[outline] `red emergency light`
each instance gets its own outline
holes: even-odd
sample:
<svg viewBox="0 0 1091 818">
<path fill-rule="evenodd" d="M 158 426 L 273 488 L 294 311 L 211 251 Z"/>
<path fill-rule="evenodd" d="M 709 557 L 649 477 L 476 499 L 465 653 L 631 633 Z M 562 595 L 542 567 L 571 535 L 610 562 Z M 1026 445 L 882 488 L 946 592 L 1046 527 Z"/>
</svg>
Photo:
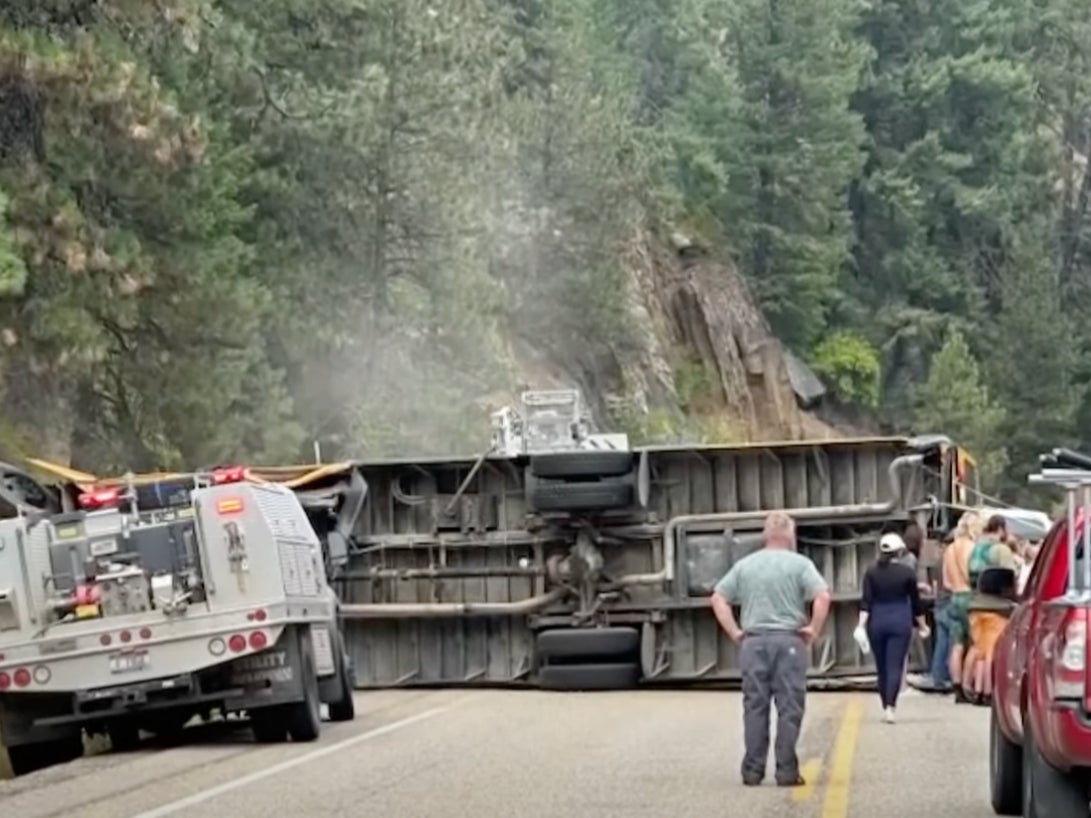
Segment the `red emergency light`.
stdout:
<svg viewBox="0 0 1091 818">
<path fill-rule="evenodd" d="M 78 503 L 80 507 L 86 510 L 93 510 L 114 507 L 119 503 L 122 495 L 122 490 L 119 488 L 112 488 L 83 493 L 78 498 Z"/>
<path fill-rule="evenodd" d="M 245 481 L 247 469 L 243 466 L 235 466 L 216 469 L 212 472 L 212 480 L 214 485 L 220 485 Z"/>
</svg>

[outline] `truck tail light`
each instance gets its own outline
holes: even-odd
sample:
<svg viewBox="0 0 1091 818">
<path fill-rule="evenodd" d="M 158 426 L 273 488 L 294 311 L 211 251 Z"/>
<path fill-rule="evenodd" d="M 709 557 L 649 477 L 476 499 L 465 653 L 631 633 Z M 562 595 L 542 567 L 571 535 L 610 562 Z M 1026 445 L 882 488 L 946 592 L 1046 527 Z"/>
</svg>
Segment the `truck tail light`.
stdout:
<svg viewBox="0 0 1091 818">
<path fill-rule="evenodd" d="M 12 682 L 11 676 L 5 672 L 0 672 L 0 691 L 4 691 L 10 689 Z"/>
<path fill-rule="evenodd" d="M 227 467 L 216 469 L 212 472 L 212 481 L 214 485 L 220 485 L 230 483 L 241 482 L 245 480 L 247 471 L 246 467 L 238 466 L 234 467 Z"/>
<path fill-rule="evenodd" d="M 267 645 L 267 638 L 264 632 L 260 631 L 255 631 L 250 634 L 249 643 L 253 650 L 263 650 Z"/>
<path fill-rule="evenodd" d="M 79 494 L 78 503 L 80 507 L 86 510 L 94 510 L 115 507 L 120 501 L 122 493 L 121 488 L 111 488 Z"/>
<path fill-rule="evenodd" d="M 18 668 L 13 675 L 13 679 L 16 686 L 22 688 L 29 686 L 32 678 L 30 672 L 25 668 Z"/>
<path fill-rule="evenodd" d="M 1054 663 L 1053 684 L 1053 699 L 1083 699 L 1086 689 L 1088 625 L 1086 609 L 1074 608 L 1068 611 L 1061 625 L 1062 629 Z"/>
<path fill-rule="evenodd" d="M 233 653 L 240 653 L 246 649 L 247 641 L 245 637 L 240 634 L 236 634 L 231 636 L 228 642 L 228 646 Z"/>
</svg>

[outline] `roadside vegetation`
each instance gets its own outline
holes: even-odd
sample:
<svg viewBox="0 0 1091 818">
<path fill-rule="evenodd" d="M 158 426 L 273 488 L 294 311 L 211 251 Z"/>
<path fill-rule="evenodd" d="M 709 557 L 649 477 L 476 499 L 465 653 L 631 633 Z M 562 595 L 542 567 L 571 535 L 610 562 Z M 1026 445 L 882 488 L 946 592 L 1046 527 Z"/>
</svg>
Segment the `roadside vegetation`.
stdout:
<svg viewBox="0 0 1091 818">
<path fill-rule="evenodd" d="M 1073 0 L 784 1 L 780 0 L 175 0 L 7 0 L 0 9 L 0 445 L 11 456 L 28 452 L 101 468 L 152 469 L 249 459 L 272 461 L 309 457 L 316 439 L 328 456 L 459 448 L 452 441 L 488 434 L 480 398 L 520 382 L 515 346 L 579 340 L 580 367 L 593 371 L 599 352 L 626 344 L 633 329 L 621 298 L 626 245 L 638 231 L 682 229 L 741 270 L 781 340 L 821 374 L 840 399 L 903 429 L 941 430 L 976 447 L 993 488 L 1010 490 L 1043 446 L 1091 443 L 1091 213 L 1091 5 Z M 688 395 L 698 373 L 679 371 Z"/>
</svg>

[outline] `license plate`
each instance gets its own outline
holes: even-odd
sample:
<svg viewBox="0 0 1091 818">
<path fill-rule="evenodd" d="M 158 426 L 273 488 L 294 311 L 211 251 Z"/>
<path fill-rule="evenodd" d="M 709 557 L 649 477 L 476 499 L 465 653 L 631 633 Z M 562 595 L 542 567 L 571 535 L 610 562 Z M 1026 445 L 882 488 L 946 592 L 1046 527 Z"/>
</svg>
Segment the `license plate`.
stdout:
<svg viewBox="0 0 1091 818">
<path fill-rule="evenodd" d="M 144 669 L 149 665 L 147 652 L 128 652 L 110 656 L 110 669 L 112 673 L 126 673 L 139 671 Z"/>
<path fill-rule="evenodd" d="M 92 556 L 107 556 L 118 552 L 118 544 L 115 538 L 109 538 L 92 541 L 89 548 Z"/>
</svg>

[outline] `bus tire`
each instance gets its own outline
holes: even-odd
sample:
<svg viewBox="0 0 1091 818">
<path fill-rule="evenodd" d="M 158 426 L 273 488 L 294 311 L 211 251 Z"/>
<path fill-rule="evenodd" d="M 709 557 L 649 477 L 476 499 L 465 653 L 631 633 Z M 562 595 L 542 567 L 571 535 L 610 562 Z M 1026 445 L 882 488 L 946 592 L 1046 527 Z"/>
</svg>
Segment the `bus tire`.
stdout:
<svg viewBox="0 0 1091 818">
<path fill-rule="evenodd" d="M 530 456 L 530 467 L 533 475 L 540 478 L 564 479 L 598 477 L 612 477 L 625 475 L 633 471 L 634 457 L 633 452 L 608 450 L 590 450 L 575 452 L 564 452 Z"/>
<path fill-rule="evenodd" d="M 566 691 L 594 691 L 631 689 L 636 686 L 641 675 L 640 666 L 635 663 L 600 664 L 546 665 L 538 670 L 539 685 L 545 690 Z"/>
<path fill-rule="evenodd" d="M 621 482 L 603 482 L 583 483 L 573 482 L 571 483 L 536 483 L 530 493 L 529 501 L 534 510 L 541 512 L 563 512 L 604 511 L 628 508 L 632 505 L 633 493 L 631 484 Z"/>
</svg>

